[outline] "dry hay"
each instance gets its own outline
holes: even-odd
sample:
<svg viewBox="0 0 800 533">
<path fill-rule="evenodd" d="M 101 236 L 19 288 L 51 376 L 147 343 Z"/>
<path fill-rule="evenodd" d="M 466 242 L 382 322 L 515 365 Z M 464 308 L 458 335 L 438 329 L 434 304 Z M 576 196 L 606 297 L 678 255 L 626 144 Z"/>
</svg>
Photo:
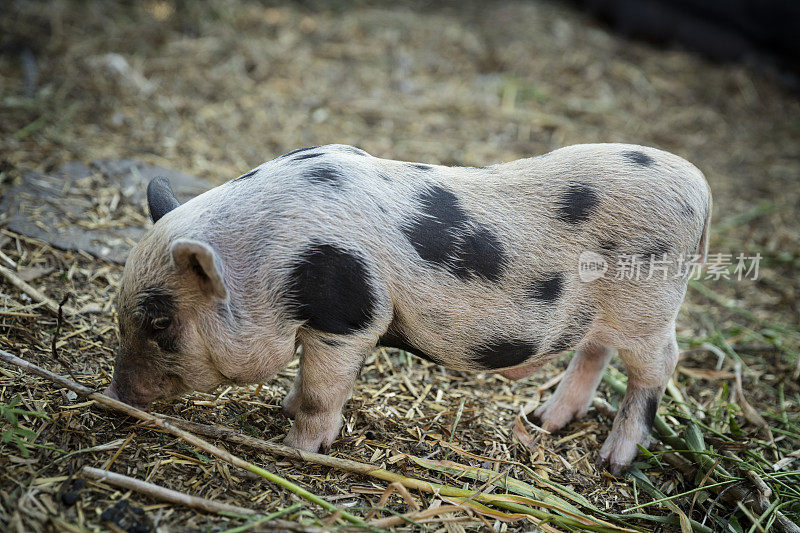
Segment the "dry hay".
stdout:
<svg viewBox="0 0 800 533">
<path fill-rule="evenodd" d="M 798 515 L 800 412 L 798 307 L 800 131 L 800 103 L 767 76 L 739 65 L 713 65 L 678 50 L 658 50 L 619 39 L 568 8 L 544 2 L 473 4 L 434 8 L 411 2 L 388 6 L 298 5 L 265 7 L 255 2 L 144 2 L 132 8 L 98 2 L 18 3 L 1 18 L 0 177 L 13 182 L 26 170 L 48 172 L 68 161 L 120 156 L 173 168 L 222 182 L 277 154 L 302 146 L 338 142 L 355 144 L 378 156 L 450 164 L 484 164 L 527 156 L 577 142 L 620 141 L 654 145 L 687 157 L 706 173 L 716 198 L 711 251 L 764 255 L 760 281 L 705 281 L 691 290 L 678 322 L 683 355 L 672 390 L 660 412 L 668 426 L 682 433 L 690 413 L 699 424 L 714 461 L 753 487 L 743 470 L 751 469 L 763 477 L 776 463 L 787 476 L 766 479 L 783 513 Z M 611 422 L 602 405 L 555 436 L 538 436 L 532 453 L 512 435 L 512 420 L 527 402 L 549 393 L 539 388 L 565 368 L 566 358 L 519 383 L 495 375 L 452 372 L 393 350 L 378 350 L 370 357 L 345 414 L 345 428 L 332 453 L 422 479 L 487 492 L 501 492 L 483 482 L 419 467 L 408 455 L 480 466 L 548 489 L 534 474 L 576 491 L 601 510 L 614 513 L 654 499 L 641 482 L 611 478 L 592 464 Z M 81 466 L 104 468 L 197 496 L 271 513 L 299 501 L 289 492 L 215 459 L 174 437 L 98 409 L 70 393 L 7 366 L 0 366 L 0 405 L 19 395 L 24 409 L 46 412 L 50 418 L 23 417 L 22 425 L 37 432 L 28 458 L 12 445 L 0 446 L 0 525 L 11 530 L 79 530 L 126 526 L 139 522 L 171 530 L 222 529 L 246 522 L 171 505 L 90 480 L 81 490 Z M 116 339 L 112 299 L 119 283 L 120 267 L 1 231 L 0 264 L 56 302 L 69 291 L 80 314 L 63 324 L 56 347 L 81 383 L 99 389 L 110 380 Z M 278 407 L 296 369 L 296 362 L 266 386 L 228 388 L 155 406 L 157 411 L 196 421 L 222 424 L 278 443 L 290 425 Z M 379 504 L 388 482 L 228 444 L 228 449 L 362 517 Z M 0 284 L 0 348 L 60 373 L 68 373 L 50 354 L 57 318 L 14 285 Z M 749 525 L 748 513 L 708 489 L 635 511 L 675 519 L 680 511 L 716 530 L 727 523 Z M 663 496 L 671 496 L 706 485 L 703 472 L 695 477 L 654 459 L 641 459 L 639 466 Z M 490 516 L 451 509 L 426 525 L 433 530 L 530 529 L 532 522 L 500 523 Z M 290 516 L 294 524 L 337 524 L 335 518 L 309 504 Z M 770 426 L 773 442 L 734 392 L 736 361 L 741 361 L 745 398 Z M 423 509 L 449 504 L 432 495 L 411 491 L 410 497 Z M 413 510 L 403 493 L 394 493 L 385 505 L 399 514 Z M 35 58 L 39 83 L 26 93 L 26 66 Z M 645 530 L 678 527 L 635 518 L 628 522 Z M 604 383 L 597 395 L 616 405 L 618 396 Z M 759 523 L 765 530 L 776 515 L 773 508 Z M 385 510 L 369 519 L 391 517 Z"/>
</svg>

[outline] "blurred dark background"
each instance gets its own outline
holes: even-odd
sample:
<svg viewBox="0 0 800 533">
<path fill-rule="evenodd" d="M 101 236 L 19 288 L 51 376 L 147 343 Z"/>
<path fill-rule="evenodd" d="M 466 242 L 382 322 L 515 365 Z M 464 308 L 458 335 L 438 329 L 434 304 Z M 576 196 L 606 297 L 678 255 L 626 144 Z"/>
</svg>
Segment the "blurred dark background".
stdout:
<svg viewBox="0 0 800 533">
<path fill-rule="evenodd" d="M 575 4 L 604 22 L 623 36 L 640 39 L 659 45 L 671 45 L 678 44 L 716 60 L 743 61 L 772 63 L 780 68 L 797 73 L 800 63 L 800 3 L 793 0 L 575 0 Z M 796 78 L 786 77 L 787 82 L 797 84 Z"/>
</svg>

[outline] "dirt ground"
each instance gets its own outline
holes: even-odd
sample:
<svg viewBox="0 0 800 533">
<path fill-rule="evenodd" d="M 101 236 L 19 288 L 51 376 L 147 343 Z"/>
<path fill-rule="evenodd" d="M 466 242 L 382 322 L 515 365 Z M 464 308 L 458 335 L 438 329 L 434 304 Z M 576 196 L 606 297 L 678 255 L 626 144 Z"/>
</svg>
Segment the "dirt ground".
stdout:
<svg viewBox="0 0 800 533">
<path fill-rule="evenodd" d="M 380 157 L 455 165 L 484 165 L 539 154 L 573 143 L 624 142 L 655 146 L 685 157 L 704 171 L 714 195 L 711 254 L 762 256 L 758 279 L 706 279 L 692 284 L 677 324 L 682 358 L 659 413 L 667 427 L 686 440 L 697 429 L 707 449 L 705 454 L 663 455 L 672 446 L 662 437 L 653 456 L 640 456 L 634 477 L 613 478 L 593 463 L 612 421 L 603 404 L 557 434 L 537 437 L 526 447 L 511 430 L 520 408 L 550 394 L 568 356 L 517 383 L 495 375 L 452 372 L 395 350 L 378 350 L 369 358 L 345 415 L 345 427 L 331 455 L 380 466 L 402 475 L 486 494 L 503 494 L 506 489 L 468 477 L 468 468 L 443 463 L 446 472 L 419 465 L 411 456 L 482 467 L 568 499 L 586 516 L 604 520 L 607 526 L 647 531 L 692 528 L 698 531 L 767 531 L 800 517 L 800 101 L 766 69 L 713 64 L 679 49 L 658 49 L 618 37 L 568 5 L 548 1 L 469 3 L 295 3 L 148 1 L 129 6 L 108 1 L 14 2 L 0 17 L 0 196 L 27 171 L 52 172 L 64 163 L 105 157 L 128 158 L 175 169 L 221 183 L 298 146 L 350 143 Z M 48 415 L 0 419 L 0 431 L 10 435 L 0 446 L 0 529 L 12 531 L 221 530 L 249 524 L 246 519 L 196 511 L 80 477 L 82 466 L 103 468 L 197 496 L 271 513 L 303 501 L 291 492 L 223 462 L 167 433 L 146 428 L 9 365 L 0 364 L 0 408 L 12 405 Z M 0 348 L 65 376 L 68 365 L 82 383 L 99 390 L 110 380 L 117 337 L 113 299 L 122 268 L 81 253 L 61 251 L 7 230 L 0 212 L 0 264 L 55 301 L 72 292 L 74 306 L 88 311 L 62 325 L 56 346 L 65 366 L 51 357 L 57 319 L 42 304 L 5 280 L 0 283 Z M 412 505 L 397 493 L 381 503 L 387 481 L 218 441 L 231 452 L 301 486 L 368 522 L 414 511 Z M 234 387 L 155 406 L 157 412 L 224 426 L 278 443 L 290 425 L 279 406 L 296 370 L 296 362 L 264 387 Z M 542 513 L 565 516 L 564 512 L 526 502 L 541 513 L 524 519 L 493 503 L 480 508 L 474 501 L 397 526 L 409 530 L 579 530 Z M 298 528 L 345 528 L 340 516 L 308 503 L 280 517 Z M 455 504 L 453 498 L 412 490 L 409 497 L 423 509 Z M 33 430 L 25 453 L 10 441 L 12 428 Z M 620 400 L 608 380 L 597 393 L 613 407 Z M 96 224 L 116 214 L 98 203 Z M 747 502 L 766 498 L 762 514 Z M 86 197 L 102 199 L 89 185 Z"/>
</svg>

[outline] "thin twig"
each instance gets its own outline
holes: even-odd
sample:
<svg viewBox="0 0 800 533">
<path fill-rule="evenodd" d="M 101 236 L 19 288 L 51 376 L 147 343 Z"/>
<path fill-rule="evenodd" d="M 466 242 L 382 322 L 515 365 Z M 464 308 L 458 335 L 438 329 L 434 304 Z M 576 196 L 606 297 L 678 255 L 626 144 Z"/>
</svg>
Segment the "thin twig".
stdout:
<svg viewBox="0 0 800 533">
<path fill-rule="evenodd" d="M 251 509 L 214 501 L 204 498 L 190 495 L 148 482 L 105 470 L 84 466 L 82 470 L 83 475 L 106 484 L 141 493 L 155 499 L 189 507 L 211 513 L 220 514 L 224 513 L 251 516 L 259 513 Z"/>
<path fill-rule="evenodd" d="M 253 449 L 280 456 L 313 464 L 321 465 L 379 478 L 391 482 L 396 481 L 396 474 L 379 468 L 374 465 L 317 453 L 301 450 L 284 445 L 249 436 L 227 428 L 193 422 L 165 415 L 160 415 L 166 422 L 190 432 L 216 439 L 222 439 L 234 444 L 244 445 Z"/>
<path fill-rule="evenodd" d="M 0 250 L 0 259 L 8 264 L 10 268 L 16 268 L 16 263 L 9 257 L 4 253 Z"/>
<path fill-rule="evenodd" d="M 56 329 L 52 339 L 51 350 L 54 359 L 64 367 L 75 382 L 79 382 L 79 381 L 74 374 L 70 364 L 61 358 L 57 350 L 57 342 L 60 336 L 63 319 L 63 307 L 72 295 L 72 294 L 68 292 L 64 296 L 58 306 Z"/>
<path fill-rule="evenodd" d="M 0 275 L 21 291 L 26 294 L 34 300 L 41 303 L 54 315 L 58 315 L 59 307 L 55 301 L 46 296 L 36 289 L 20 278 L 12 271 L 6 267 L 0 266 Z M 77 310 L 71 307 L 67 307 L 66 310 L 67 315 L 70 316 L 77 314 Z"/>
<path fill-rule="evenodd" d="M 448 444 L 452 444 L 453 439 L 455 435 L 456 428 L 463 414 L 464 407 L 466 398 L 462 397 L 460 401 L 449 437 Z M 444 455 L 444 459 L 447 459 L 449 453 L 449 449 L 445 449 Z"/>
</svg>

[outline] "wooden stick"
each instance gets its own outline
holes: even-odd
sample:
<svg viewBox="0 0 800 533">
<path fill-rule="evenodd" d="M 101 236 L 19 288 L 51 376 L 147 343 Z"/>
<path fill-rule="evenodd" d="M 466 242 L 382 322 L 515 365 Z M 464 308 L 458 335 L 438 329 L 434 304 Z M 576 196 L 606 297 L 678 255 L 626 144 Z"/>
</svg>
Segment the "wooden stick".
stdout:
<svg viewBox="0 0 800 533">
<path fill-rule="evenodd" d="M 224 513 L 249 516 L 259 514 L 251 509 L 214 501 L 200 497 L 190 495 L 151 483 L 120 474 L 88 466 L 84 466 L 82 470 L 83 475 L 101 482 L 114 486 L 135 491 L 156 499 L 201 510 L 207 512 L 219 514 Z"/>
<path fill-rule="evenodd" d="M 0 273 L 4 278 L 21 291 L 29 296 L 36 301 L 43 303 L 48 310 L 55 315 L 58 315 L 59 309 L 58 303 L 46 296 L 26 282 L 21 279 L 9 269 L 0 265 Z M 63 310 L 70 316 L 78 313 L 76 309 L 66 306 Z"/>
<path fill-rule="evenodd" d="M 8 264 L 10 268 L 16 268 L 16 263 L 9 257 L 4 253 L 0 250 L 0 260 L 4 261 Z"/>
<path fill-rule="evenodd" d="M 352 523 L 365 527 L 370 527 L 366 522 L 288 480 L 244 460 L 235 455 L 167 422 L 158 416 L 141 410 L 92 390 L 67 378 L 58 375 L 0 349 L 0 360 L 18 367 L 30 373 L 42 377 L 106 406 L 134 417 L 166 431 L 179 438 L 232 465 L 254 473 L 286 489 L 332 513 L 338 513 L 343 518 Z"/>
<path fill-rule="evenodd" d="M 232 443 L 246 446 L 253 449 L 279 456 L 319 465 L 335 468 L 374 477 L 388 481 L 396 481 L 394 473 L 381 469 L 374 465 L 312 452 L 301 450 L 284 445 L 249 436 L 228 428 L 189 421 L 167 415 L 160 415 L 165 421 L 184 430 L 211 438 L 225 440 Z"/>
</svg>

